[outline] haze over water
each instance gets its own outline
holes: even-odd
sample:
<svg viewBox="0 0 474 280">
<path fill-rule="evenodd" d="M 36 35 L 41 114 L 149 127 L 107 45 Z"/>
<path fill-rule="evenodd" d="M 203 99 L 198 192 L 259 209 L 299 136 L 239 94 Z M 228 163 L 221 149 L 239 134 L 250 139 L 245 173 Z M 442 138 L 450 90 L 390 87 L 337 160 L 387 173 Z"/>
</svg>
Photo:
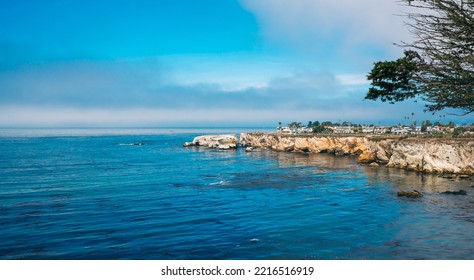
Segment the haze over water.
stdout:
<svg viewBox="0 0 474 280">
<path fill-rule="evenodd" d="M 319 154 L 283 153 L 259 149 L 247 154 L 242 148 L 235 151 L 221 151 L 198 148 L 183 148 L 182 144 L 200 134 L 226 132 L 237 133 L 245 129 L 234 129 L 72 130 L 1 130 L 0 144 L 0 259 L 474 259 L 474 211 L 473 181 L 441 178 L 437 176 L 382 167 L 376 168 L 358 164 L 354 158 Z M 420 190 L 425 195 L 419 199 L 397 198 L 397 190 Z M 466 196 L 443 195 L 443 191 L 467 190 Z"/>
</svg>

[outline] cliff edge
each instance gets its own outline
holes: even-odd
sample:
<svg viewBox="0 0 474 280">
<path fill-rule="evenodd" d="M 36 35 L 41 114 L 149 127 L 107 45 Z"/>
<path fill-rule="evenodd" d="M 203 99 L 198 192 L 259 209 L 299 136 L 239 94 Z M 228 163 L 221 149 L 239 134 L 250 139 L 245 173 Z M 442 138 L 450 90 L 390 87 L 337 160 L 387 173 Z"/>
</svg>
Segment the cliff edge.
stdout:
<svg viewBox="0 0 474 280">
<path fill-rule="evenodd" d="M 296 152 L 327 153 L 338 155 L 356 155 L 359 162 L 364 163 L 376 162 L 387 166 L 425 172 L 438 173 L 474 174 L 474 139 L 401 138 L 380 139 L 376 137 L 366 136 L 303 136 L 285 135 L 270 133 L 242 133 L 239 138 L 242 146 L 261 148 L 267 148 L 278 151 Z"/>
</svg>

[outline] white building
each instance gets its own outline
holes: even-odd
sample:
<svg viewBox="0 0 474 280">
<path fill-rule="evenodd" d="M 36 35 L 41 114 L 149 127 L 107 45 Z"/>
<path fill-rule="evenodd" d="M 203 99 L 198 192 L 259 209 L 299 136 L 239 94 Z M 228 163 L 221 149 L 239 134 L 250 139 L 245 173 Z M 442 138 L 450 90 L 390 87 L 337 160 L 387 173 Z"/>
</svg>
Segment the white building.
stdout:
<svg viewBox="0 0 474 280">
<path fill-rule="evenodd" d="M 379 134 L 385 134 L 389 132 L 390 132 L 390 127 L 382 126 L 378 126 L 374 127 L 374 132 L 372 133 Z"/>
<path fill-rule="evenodd" d="M 412 127 L 411 130 L 411 134 L 422 134 L 421 130 L 421 126 L 415 126 L 417 127 Z"/>
<path fill-rule="evenodd" d="M 426 131 L 427 133 L 432 134 L 440 134 L 444 132 L 442 130 L 441 127 L 437 126 L 427 126 Z"/>
<path fill-rule="evenodd" d="M 362 133 L 370 134 L 374 133 L 374 126 L 363 126 L 362 129 Z"/>
<path fill-rule="evenodd" d="M 393 127 L 391 131 L 392 134 L 403 135 L 409 134 L 410 132 L 410 128 L 408 127 Z"/>
<path fill-rule="evenodd" d="M 286 127 L 278 127 L 277 129 L 277 133 L 288 134 L 292 134 L 292 132 L 290 128 Z"/>
<path fill-rule="evenodd" d="M 311 133 L 313 132 L 312 128 L 305 127 L 299 128 L 295 128 L 291 129 L 288 127 L 278 127 L 277 129 L 277 133 L 288 134 L 306 134 Z"/>
<path fill-rule="evenodd" d="M 308 127 L 305 127 L 297 129 L 297 133 L 300 134 L 305 134 L 312 133 L 313 131 L 313 129 Z"/>
<path fill-rule="evenodd" d="M 333 132 L 337 134 L 352 134 L 353 132 L 352 127 L 350 126 L 335 126 L 337 127 L 333 127 Z"/>
</svg>

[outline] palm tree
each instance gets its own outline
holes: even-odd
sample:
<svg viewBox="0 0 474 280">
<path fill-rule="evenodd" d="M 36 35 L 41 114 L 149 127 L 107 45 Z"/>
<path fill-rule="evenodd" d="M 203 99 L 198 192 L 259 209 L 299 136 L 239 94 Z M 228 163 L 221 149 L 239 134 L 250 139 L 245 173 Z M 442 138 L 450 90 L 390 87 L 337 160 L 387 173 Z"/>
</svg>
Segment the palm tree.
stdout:
<svg viewBox="0 0 474 280">
<path fill-rule="evenodd" d="M 295 131 L 303 126 L 302 125 L 301 122 L 291 122 L 293 123 L 289 123 L 288 126 L 293 132 L 297 132 Z"/>
</svg>

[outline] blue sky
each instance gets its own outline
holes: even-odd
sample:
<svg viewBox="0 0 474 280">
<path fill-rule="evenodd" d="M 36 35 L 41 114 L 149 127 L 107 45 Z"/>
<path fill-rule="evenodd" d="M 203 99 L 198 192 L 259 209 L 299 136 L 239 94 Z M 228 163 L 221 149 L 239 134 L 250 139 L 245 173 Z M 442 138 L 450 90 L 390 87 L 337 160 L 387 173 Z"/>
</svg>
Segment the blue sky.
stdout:
<svg viewBox="0 0 474 280">
<path fill-rule="evenodd" d="M 3 1 L 0 14 L 0 126 L 116 126 L 273 125 L 279 122 L 318 120 L 394 123 L 405 121 L 404 117 L 414 112 L 417 119 L 439 119 L 438 115 L 424 114 L 422 102 L 410 101 L 395 105 L 363 100 L 368 85 L 365 76 L 375 60 L 394 59 L 403 52 L 392 43 L 411 39 L 400 16 L 401 8 L 393 1 L 365 0 L 356 1 L 342 0 L 327 1 L 317 0 L 188 0 L 82 1 L 74 0 L 26 1 Z M 461 123 L 468 118 L 453 118 Z"/>
</svg>

